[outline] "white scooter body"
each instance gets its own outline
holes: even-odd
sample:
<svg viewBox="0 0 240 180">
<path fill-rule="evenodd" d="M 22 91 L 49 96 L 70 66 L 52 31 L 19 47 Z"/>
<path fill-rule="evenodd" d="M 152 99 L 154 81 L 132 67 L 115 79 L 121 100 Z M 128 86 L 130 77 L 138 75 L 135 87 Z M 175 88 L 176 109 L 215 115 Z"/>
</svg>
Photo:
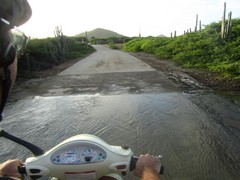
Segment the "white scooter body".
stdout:
<svg viewBox="0 0 240 180">
<path fill-rule="evenodd" d="M 104 176 L 113 177 L 118 180 L 122 179 L 121 174 L 129 171 L 129 166 L 133 153 L 130 148 L 123 146 L 124 147 L 110 145 L 105 142 L 101 139 L 93 135 L 87 134 L 82 134 L 70 138 L 64 141 L 47 152 L 40 156 L 28 158 L 26 161 L 25 166 L 28 178 L 35 179 L 42 177 L 54 177 L 61 180 L 70 179 L 79 179 L 77 180 L 85 179 L 90 180 L 94 179 L 98 179 Z"/>
</svg>

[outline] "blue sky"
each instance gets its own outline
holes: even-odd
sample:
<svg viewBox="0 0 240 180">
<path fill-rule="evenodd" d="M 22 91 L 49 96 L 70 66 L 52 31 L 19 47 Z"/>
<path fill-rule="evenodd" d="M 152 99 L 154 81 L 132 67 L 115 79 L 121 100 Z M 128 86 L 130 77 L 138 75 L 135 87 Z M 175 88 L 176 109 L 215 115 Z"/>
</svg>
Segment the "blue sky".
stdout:
<svg viewBox="0 0 240 180">
<path fill-rule="evenodd" d="M 233 14 L 233 18 L 240 18 L 240 0 L 28 0 L 32 8 L 33 12 L 32 18 L 24 25 L 20 27 L 28 36 L 41 38 L 54 36 L 54 30 L 56 26 L 61 26 L 64 34 L 68 36 L 72 36 L 85 31 L 90 31 L 96 28 L 102 28 L 114 31 L 123 35 L 130 36 L 138 36 L 140 31 L 142 36 L 157 36 L 161 34 L 169 36 L 171 32 L 177 31 L 177 34 L 183 34 L 184 30 L 190 29 L 194 29 L 197 14 L 203 25 L 204 24 L 209 24 L 213 22 L 217 22 L 222 19 L 224 2 L 227 4 L 227 15 L 231 10 Z"/>
</svg>

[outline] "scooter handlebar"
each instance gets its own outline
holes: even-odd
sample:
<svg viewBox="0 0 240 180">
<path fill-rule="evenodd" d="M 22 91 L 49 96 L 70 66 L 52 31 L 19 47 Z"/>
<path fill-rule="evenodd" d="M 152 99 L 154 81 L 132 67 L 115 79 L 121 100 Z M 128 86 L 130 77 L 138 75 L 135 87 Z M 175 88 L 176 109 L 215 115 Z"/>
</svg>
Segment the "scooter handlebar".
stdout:
<svg viewBox="0 0 240 180">
<path fill-rule="evenodd" d="M 42 155 L 28 158 L 23 166 L 19 167 L 19 173 L 25 174 L 32 179 L 36 179 L 40 177 L 55 177 L 59 179 L 69 179 L 65 177 L 88 176 L 96 176 L 97 179 L 106 175 L 119 174 L 124 175 L 128 171 L 133 171 L 136 167 L 138 157 L 134 156 L 132 150 L 127 146 L 115 146 L 108 144 L 101 139 L 93 135 L 85 134 L 74 136 L 62 142 L 51 149 Z M 163 174 L 163 167 L 161 167 L 160 174 Z M 120 177 L 115 179 L 121 179 Z"/>
<path fill-rule="evenodd" d="M 140 157 L 134 156 L 132 156 L 129 164 L 129 170 L 132 171 L 136 168 L 136 164 L 139 158 Z M 20 174 L 27 175 L 26 167 L 24 164 L 23 166 L 19 166 L 18 169 L 18 171 Z M 159 174 L 161 174 L 161 176 L 164 172 L 164 166 L 161 166 Z"/>
</svg>

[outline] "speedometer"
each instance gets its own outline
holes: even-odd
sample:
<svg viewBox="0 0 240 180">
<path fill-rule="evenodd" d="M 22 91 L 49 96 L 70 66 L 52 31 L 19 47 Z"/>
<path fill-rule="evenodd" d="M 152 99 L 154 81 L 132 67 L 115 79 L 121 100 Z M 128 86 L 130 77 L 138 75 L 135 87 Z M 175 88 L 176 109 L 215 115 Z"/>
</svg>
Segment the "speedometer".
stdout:
<svg viewBox="0 0 240 180">
<path fill-rule="evenodd" d="M 55 151 L 51 156 L 51 161 L 53 164 L 62 165 L 78 165 L 83 164 L 96 163 L 104 161 L 107 157 L 107 155 L 105 151 L 102 148 L 95 145 L 84 143 L 78 144 L 80 143 L 75 143 L 77 144 L 72 144 L 65 147 L 62 147 Z"/>
<path fill-rule="evenodd" d="M 80 156 L 82 160 L 83 161 L 88 162 L 92 162 L 96 160 L 98 155 L 98 153 L 95 149 L 89 148 L 87 148 L 83 150 Z"/>
<path fill-rule="evenodd" d="M 76 151 L 74 150 L 66 150 L 68 151 L 64 151 L 61 155 L 62 162 L 64 162 L 66 164 L 71 164 L 77 160 L 78 155 Z"/>
</svg>

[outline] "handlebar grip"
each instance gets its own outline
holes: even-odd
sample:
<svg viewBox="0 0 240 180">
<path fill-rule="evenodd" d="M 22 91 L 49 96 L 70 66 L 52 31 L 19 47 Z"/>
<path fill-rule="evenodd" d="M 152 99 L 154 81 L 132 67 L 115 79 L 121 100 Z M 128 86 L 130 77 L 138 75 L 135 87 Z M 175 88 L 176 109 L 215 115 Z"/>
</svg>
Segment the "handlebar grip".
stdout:
<svg viewBox="0 0 240 180">
<path fill-rule="evenodd" d="M 20 166 L 18 166 L 18 171 L 19 173 L 24 175 L 25 174 L 26 175 L 27 174 L 26 170 L 26 166 L 24 165 Z"/>
<path fill-rule="evenodd" d="M 138 157 L 137 156 L 133 156 L 131 157 L 130 166 L 130 171 L 132 171 L 136 168 L 136 164 L 138 160 Z M 164 172 L 164 166 L 161 166 L 159 174 L 161 174 L 161 176 Z"/>
<path fill-rule="evenodd" d="M 130 162 L 130 171 L 132 171 L 136 168 L 136 164 L 138 160 L 138 157 L 136 156 L 132 156 Z"/>
</svg>

